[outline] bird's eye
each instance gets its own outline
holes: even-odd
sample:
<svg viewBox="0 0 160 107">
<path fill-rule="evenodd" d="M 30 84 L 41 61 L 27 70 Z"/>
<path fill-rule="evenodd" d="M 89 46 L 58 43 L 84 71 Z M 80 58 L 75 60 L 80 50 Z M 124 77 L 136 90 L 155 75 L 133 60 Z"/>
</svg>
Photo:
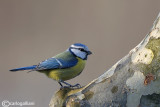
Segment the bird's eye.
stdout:
<svg viewBox="0 0 160 107">
<path fill-rule="evenodd" d="M 83 48 L 79 48 L 80 51 L 85 51 Z"/>
</svg>

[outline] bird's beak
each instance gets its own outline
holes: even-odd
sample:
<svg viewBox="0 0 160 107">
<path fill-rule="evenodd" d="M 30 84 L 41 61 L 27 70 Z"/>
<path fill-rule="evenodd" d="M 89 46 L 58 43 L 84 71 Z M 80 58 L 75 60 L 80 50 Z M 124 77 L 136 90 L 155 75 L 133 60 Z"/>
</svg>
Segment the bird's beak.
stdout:
<svg viewBox="0 0 160 107">
<path fill-rule="evenodd" d="M 93 53 L 91 51 L 87 51 L 88 56 L 89 55 Z"/>
</svg>

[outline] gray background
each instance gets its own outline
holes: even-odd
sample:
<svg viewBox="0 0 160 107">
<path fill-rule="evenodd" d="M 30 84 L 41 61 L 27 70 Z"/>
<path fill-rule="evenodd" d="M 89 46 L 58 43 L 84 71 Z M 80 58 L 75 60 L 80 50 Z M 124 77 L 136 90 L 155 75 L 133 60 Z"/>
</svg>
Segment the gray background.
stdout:
<svg viewBox="0 0 160 107">
<path fill-rule="evenodd" d="M 32 101 L 36 103 L 35 107 L 47 107 L 53 94 L 59 89 L 59 84 L 51 79 L 48 78 L 43 74 L 36 72 L 28 73 L 24 71 L 15 73 L 9 72 L 9 69 L 13 68 L 26 66 L 36 64 L 65 50 L 73 43 L 80 42 L 87 45 L 93 53 L 93 55 L 89 56 L 85 69 L 81 75 L 69 81 L 67 81 L 73 84 L 78 83 L 85 85 L 102 74 L 126 54 L 142 40 L 149 31 L 152 26 L 152 24 L 160 11 L 160 0 L 88 0 L 0 0 L 0 69 L 1 67 L 0 76 L 0 104 L 3 100 L 16 101 Z"/>
</svg>

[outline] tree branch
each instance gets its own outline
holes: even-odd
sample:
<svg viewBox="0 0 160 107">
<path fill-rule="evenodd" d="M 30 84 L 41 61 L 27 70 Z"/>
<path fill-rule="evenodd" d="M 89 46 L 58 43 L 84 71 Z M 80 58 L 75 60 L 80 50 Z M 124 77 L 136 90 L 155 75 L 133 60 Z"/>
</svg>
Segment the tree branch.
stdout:
<svg viewBox="0 0 160 107">
<path fill-rule="evenodd" d="M 107 71 L 99 77 L 91 82 L 87 85 L 79 89 L 64 88 L 55 93 L 55 94 L 51 100 L 50 105 L 50 107 L 58 107 L 62 106 L 73 107 L 79 107 L 77 106 L 88 107 L 92 106 L 99 107 L 139 107 L 160 106 L 160 51 L 160 14 L 159 14 L 153 25 L 152 29 L 151 30 L 147 35 L 142 42 L 129 52 L 129 54 L 127 55 L 119 61 Z"/>
</svg>

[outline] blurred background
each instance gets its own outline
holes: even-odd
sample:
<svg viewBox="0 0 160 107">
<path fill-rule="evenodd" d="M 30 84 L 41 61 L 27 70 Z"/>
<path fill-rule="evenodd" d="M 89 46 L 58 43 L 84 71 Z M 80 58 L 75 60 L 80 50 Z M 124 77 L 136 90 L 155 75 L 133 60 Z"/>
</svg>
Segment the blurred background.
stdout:
<svg viewBox="0 0 160 107">
<path fill-rule="evenodd" d="M 80 83 L 82 86 L 87 84 L 105 72 L 120 59 L 123 57 L 142 40 L 149 31 L 160 10 L 160 0 L 130 0 L 132 1 L 124 0 L 54 0 L 0 0 L 0 69 L 1 67 L 0 76 L 0 105 L 3 100 L 16 101 L 31 101 L 36 103 L 35 107 L 48 107 L 50 100 L 53 95 L 60 87 L 58 83 L 48 78 L 43 74 L 36 72 L 32 72 L 28 73 L 24 71 L 20 72 L 9 72 L 9 69 L 37 64 L 46 59 L 66 50 L 71 44 L 79 42 L 87 45 L 93 53 L 93 55 L 89 56 L 85 69 L 80 76 L 68 81 L 69 83 L 73 84 Z"/>
</svg>

